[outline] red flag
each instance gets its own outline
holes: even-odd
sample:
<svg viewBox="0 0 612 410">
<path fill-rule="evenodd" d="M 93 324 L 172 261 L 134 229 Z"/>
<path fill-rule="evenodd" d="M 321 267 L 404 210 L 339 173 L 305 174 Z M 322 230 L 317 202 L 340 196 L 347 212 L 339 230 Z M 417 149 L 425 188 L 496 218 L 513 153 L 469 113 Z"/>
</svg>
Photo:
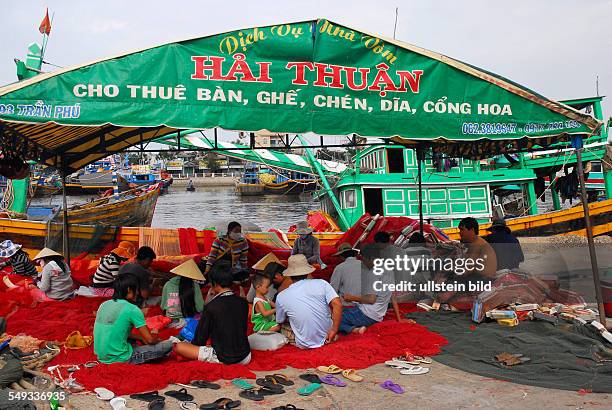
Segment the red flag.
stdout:
<svg viewBox="0 0 612 410">
<path fill-rule="evenodd" d="M 51 23 L 49 17 L 48 10 L 47 8 L 46 14 L 39 27 L 39 30 L 41 34 L 45 34 L 49 35 L 51 30 Z"/>
</svg>

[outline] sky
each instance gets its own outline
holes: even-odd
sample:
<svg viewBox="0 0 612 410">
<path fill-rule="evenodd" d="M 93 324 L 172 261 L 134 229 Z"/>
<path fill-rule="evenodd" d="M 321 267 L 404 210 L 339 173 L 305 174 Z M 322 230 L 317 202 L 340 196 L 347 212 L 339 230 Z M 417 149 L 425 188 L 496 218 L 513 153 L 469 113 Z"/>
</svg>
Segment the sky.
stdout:
<svg viewBox="0 0 612 410">
<path fill-rule="evenodd" d="M 555 100 L 588 97 L 596 94 L 596 77 L 599 76 L 599 95 L 612 95 L 612 0 L 517 0 L 507 1 L 461 0 L 291 1 L 240 0 L 226 1 L 161 1 L 157 0 L 47 1 L 25 0 L 14 2 L 0 0 L 0 85 L 16 81 L 14 58 L 25 60 L 28 43 L 41 40 L 38 28 L 47 6 L 53 16 L 53 26 L 45 58 L 48 62 L 64 67 L 106 57 L 120 52 L 152 46 L 171 41 L 208 35 L 235 29 L 311 19 L 321 17 L 388 37 L 393 37 L 395 10 L 399 6 L 396 38 L 441 53 L 504 76 Z M 612 113 L 612 102 L 604 100 L 604 113 L 607 119 Z M 44 65 L 43 70 L 51 71 L 54 67 Z"/>
</svg>

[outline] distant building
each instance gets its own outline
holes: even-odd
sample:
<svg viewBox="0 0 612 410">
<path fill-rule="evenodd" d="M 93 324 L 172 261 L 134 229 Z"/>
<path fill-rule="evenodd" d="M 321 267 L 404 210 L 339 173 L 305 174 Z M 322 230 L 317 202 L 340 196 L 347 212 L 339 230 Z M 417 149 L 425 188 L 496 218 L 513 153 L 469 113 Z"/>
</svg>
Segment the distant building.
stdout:
<svg viewBox="0 0 612 410">
<path fill-rule="evenodd" d="M 255 147 L 263 147 L 271 149 L 278 149 L 281 151 L 285 151 L 286 143 L 286 134 L 272 133 L 264 131 L 260 131 L 255 133 Z M 304 149 L 297 147 L 292 147 L 291 152 L 298 155 L 304 155 Z M 295 142 L 290 135 L 289 141 L 290 143 Z"/>
</svg>

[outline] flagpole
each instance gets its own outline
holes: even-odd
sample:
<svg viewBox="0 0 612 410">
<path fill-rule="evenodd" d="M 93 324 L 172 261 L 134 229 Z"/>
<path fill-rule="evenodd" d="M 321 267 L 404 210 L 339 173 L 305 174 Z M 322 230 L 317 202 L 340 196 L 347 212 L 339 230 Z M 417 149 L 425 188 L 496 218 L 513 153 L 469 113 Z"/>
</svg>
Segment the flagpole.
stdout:
<svg viewBox="0 0 612 410">
<path fill-rule="evenodd" d="M 43 39 L 41 53 L 41 69 L 48 41 L 48 37 L 50 36 L 45 33 L 43 33 Z M 54 15 L 55 13 L 54 11 L 51 17 L 50 24 L 51 28 L 53 24 Z"/>
</svg>

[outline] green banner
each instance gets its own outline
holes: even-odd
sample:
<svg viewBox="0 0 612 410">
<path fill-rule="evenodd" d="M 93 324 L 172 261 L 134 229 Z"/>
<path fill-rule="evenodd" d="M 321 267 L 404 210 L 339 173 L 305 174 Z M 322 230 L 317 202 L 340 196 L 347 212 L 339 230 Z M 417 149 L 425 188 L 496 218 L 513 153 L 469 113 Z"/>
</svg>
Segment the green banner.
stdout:
<svg viewBox="0 0 612 410">
<path fill-rule="evenodd" d="M 0 120 L 30 122 L 53 122 L 66 125 L 94 125 L 111 124 L 130 127 L 152 127 L 162 125 L 177 128 L 206 129 L 216 127 L 233 130 L 299 133 L 313 132 L 324 135 L 399 136 L 412 139 L 444 138 L 457 141 L 483 139 L 509 139 L 569 133 L 589 133 L 599 125 L 595 120 L 559 103 L 553 102 L 507 80 L 449 58 L 406 44 L 384 39 L 324 20 L 246 29 L 164 45 L 44 75 L 0 89 Z"/>
</svg>

